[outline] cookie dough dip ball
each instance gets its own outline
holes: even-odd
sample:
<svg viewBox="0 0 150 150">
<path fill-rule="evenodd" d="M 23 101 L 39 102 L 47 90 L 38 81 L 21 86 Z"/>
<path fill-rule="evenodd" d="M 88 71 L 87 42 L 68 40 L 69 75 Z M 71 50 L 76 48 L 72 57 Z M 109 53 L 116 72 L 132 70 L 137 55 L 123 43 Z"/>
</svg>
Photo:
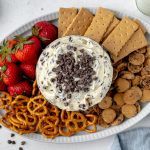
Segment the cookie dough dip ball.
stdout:
<svg viewBox="0 0 150 150">
<path fill-rule="evenodd" d="M 55 105 L 61 109 L 66 109 L 64 110 L 71 111 L 86 110 L 90 107 L 100 102 L 104 98 L 110 87 L 112 80 L 113 70 L 109 56 L 98 43 L 88 38 L 80 36 L 65 36 L 67 37 L 60 38 L 51 43 L 42 53 L 38 61 L 36 69 L 36 77 L 38 86 L 40 90 L 43 95 L 51 104 Z"/>
</svg>

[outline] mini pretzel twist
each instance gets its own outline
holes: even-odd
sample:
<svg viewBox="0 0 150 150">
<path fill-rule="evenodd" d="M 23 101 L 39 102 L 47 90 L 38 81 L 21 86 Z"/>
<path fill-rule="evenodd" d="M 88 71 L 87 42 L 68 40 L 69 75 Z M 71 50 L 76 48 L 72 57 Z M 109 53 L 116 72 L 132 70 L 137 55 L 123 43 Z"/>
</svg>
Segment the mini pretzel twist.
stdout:
<svg viewBox="0 0 150 150">
<path fill-rule="evenodd" d="M 33 97 L 39 95 L 41 95 L 40 89 L 39 91 L 37 84 L 37 81 L 35 80 L 33 83 L 32 98 Z"/>
<path fill-rule="evenodd" d="M 0 92 L 0 109 L 7 109 L 7 107 L 11 104 L 12 100 L 12 96 L 10 96 L 10 94 L 6 92 Z"/>
<path fill-rule="evenodd" d="M 85 130 L 85 131 L 89 133 L 93 133 L 97 131 L 96 124 L 97 126 L 97 116 L 92 114 L 88 114 L 86 115 L 87 121 L 87 126 Z"/>
<path fill-rule="evenodd" d="M 59 121 L 58 117 L 55 121 L 54 117 L 53 119 L 49 116 L 45 116 L 47 117 L 44 117 L 40 120 L 39 125 L 40 126 L 38 126 L 40 131 L 42 135 L 48 138 L 53 138 L 59 135 L 59 129 L 57 125 L 58 125 Z"/>
<path fill-rule="evenodd" d="M 47 115 L 48 109 L 47 111 L 46 104 L 47 102 L 45 98 L 41 95 L 31 98 L 30 99 L 27 105 L 27 108 L 30 113 L 34 115 L 41 116 L 45 115 L 46 113 Z"/>
<path fill-rule="evenodd" d="M 71 112 L 71 119 L 66 121 L 66 125 L 68 129 L 72 132 L 74 132 L 83 131 L 86 127 L 86 119 L 83 114 L 82 114 L 78 112 Z"/>
<path fill-rule="evenodd" d="M 21 111 L 26 112 L 27 110 L 27 103 L 29 102 L 29 98 L 25 96 L 21 95 L 18 95 L 13 101 L 11 104 L 12 109 L 19 109 Z"/>
</svg>

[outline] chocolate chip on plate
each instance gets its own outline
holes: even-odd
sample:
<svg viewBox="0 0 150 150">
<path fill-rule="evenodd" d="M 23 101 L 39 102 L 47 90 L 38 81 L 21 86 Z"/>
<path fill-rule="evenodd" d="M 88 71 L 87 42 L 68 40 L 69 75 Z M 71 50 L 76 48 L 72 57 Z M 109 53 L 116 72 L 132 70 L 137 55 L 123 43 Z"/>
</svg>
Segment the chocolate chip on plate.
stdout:
<svg viewBox="0 0 150 150">
<path fill-rule="evenodd" d="M 14 137 L 16 135 L 13 133 L 11 133 L 11 137 Z"/>
<path fill-rule="evenodd" d="M 12 141 L 12 144 L 16 144 L 16 142 L 14 141 Z"/>
<path fill-rule="evenodd" d="M 13 142 L 10 140 L 7 141 L 9 145 L 10 144 Z"/>
<path fill-rule="evenodd" d="M 23 141 L 22 140 L 21 145 L 25 145 L 26 143 L 27 142 Z"/>
<path fill-rule="evenodd" d="M 23 150 L 23 148 L 21 147 L 19 147 L 19 150 Z"/>
</svg>

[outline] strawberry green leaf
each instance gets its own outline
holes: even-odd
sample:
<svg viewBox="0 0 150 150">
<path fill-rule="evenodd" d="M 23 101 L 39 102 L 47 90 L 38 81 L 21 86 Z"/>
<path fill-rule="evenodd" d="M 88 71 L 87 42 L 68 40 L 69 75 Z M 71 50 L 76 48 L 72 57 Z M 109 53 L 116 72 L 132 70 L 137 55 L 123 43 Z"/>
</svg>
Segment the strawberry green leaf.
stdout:
<svg viewBox="0 0 150 150">
<path fill-rule="evenodd" d="M 16 40 L 20 41 L 18 42 L 23 42 L 27 40 L 27 38 L 20 35 L 15 35 L 17 36 L 14 36 Z"/>
<path fill-rule="evenodd" d="M 1 67 L 2 72 L 5 72 L 7 68 L 5 64 L 4 66 Z"/>
<path fill-rule="evenodd" d="M 33 44 L 33 41 L 26 41 L 24 42 L 22 43 L 24 44 Z"/>
<path fill-rule="evenodd" d="M 33 26 L 32 30 L 32 34 L 36 36 L 40 35 L 39 34 L 39 30 L 40 32 L 41 28 L 34 26 Z"/>
<path fill-rule="evenodd" d="M 8 62 L 11 62 L 12 61 L 10 56 L 9 54 L 6 58 Z"/>
<path fill-rule="evenodd" d="M 3 62 L 6 56 L 6 54 L 3 54 L 2 56 L 2 60 Z"/>
<path fill-rule="evenodd" d="M 12 54 L 13 54 L 17 51 L 16 50 L 14 47 L 12 50 Z"/>
</svg>

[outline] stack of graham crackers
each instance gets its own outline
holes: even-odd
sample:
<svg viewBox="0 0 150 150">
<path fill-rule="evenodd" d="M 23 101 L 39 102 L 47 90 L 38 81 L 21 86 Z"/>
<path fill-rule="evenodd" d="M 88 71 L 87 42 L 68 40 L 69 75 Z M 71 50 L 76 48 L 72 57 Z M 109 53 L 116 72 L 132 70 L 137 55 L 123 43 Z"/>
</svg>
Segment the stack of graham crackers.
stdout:
<svg viewBox="0 0 150 150">
<path fill-rule="evenodd" d="M 146 31 L 142 24 L 137 20 L 133 20 L 127 17 L 123 17 L 122 20 L 117 19 L 113 12 L 107 9 L 103 8 L 98 8 L 96 13 L 95 16 L 88 10 L 82 7 L 79 11 L 75 8 L 60 8 L 59 13 L 58 27 L 59 31 L 59 37 L 71 35 L 79 35 L 88 37 L 94 40 L 99 43 L 109 52 L 114 63 L 115 63 L 122 59 L 131 53 L 148 45 L 148 43 L 144 35 Z"/>
</svg>

